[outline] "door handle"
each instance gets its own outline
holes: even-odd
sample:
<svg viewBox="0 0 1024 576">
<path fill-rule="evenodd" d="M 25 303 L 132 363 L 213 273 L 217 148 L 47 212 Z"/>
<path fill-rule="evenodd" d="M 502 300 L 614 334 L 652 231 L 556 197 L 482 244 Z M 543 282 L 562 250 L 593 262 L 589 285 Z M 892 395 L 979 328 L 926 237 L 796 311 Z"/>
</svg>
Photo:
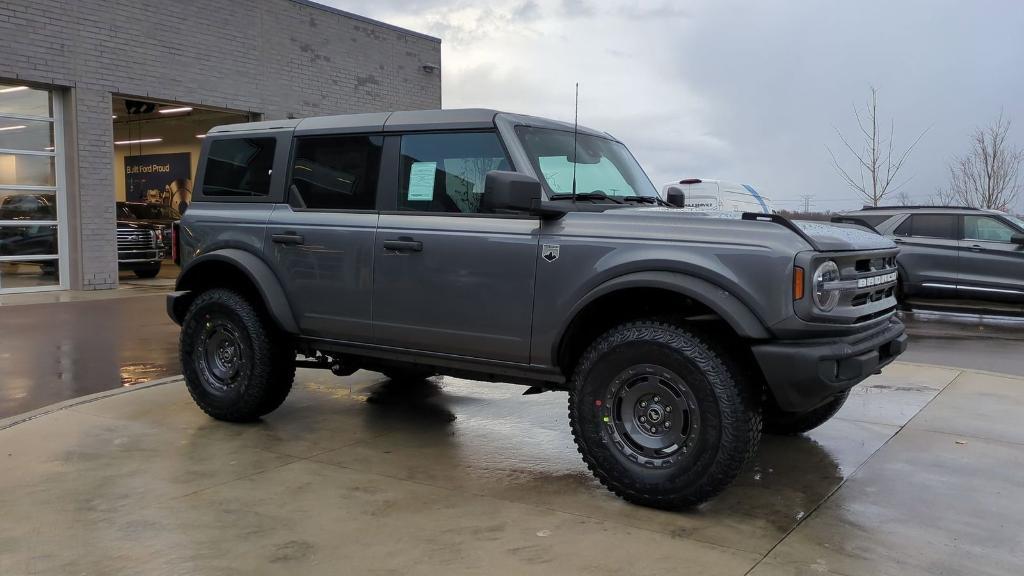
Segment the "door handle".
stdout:
<svg viewBox="0 0 1024 576">
<path fill-rule="evenodd" d="M 383 246 L 386 250 L 403 251 L 412 251 L 417 252 L 422 251 L 423 247 L 422 242 L 409 239 L 392 239 L 383 241 Z"/>
<path fill-rule="evenodd" d="M 894 238 L 893 241 L 896 244 L 904 244 L 906 241 L 902 239 L 898 238 Z"/>
<path fill-rule="evenodd" d="M 270 237 L 274 243 L 289 245 L 300 245 L 304 243 L 304 237 L 293 232 L 288 232 L 280 234 L 274 234 Z"/>
<path fill-rule="evenodd" d="M 981 252 L 983 249 L 983 247 L 979 245 L 975 244 L 975 245 L 970 246 L 969 250 L 973 252 Z"/>
</svg>

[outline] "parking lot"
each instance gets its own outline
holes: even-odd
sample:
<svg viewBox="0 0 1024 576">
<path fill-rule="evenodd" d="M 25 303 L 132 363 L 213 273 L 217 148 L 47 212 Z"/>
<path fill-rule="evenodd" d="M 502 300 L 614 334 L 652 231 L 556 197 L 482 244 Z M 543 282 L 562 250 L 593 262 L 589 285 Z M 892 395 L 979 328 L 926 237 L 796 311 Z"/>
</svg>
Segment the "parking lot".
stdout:
<svg viewBox="0 0 1024 576">
<path fill-rule="evenodd" d="M 288 403 L 256 425 L 232 425 L 211 420 L 196 409 L 177 378 L 71 401 L 57 408 L 3 421 L 0 442 L 6 473 L 0 476 L 0 573 L 66 574 L 155 573 L 252 574 L 290 570 L 299 573 L 505 573 L 634 572 L 639 564 L 654 571 L 718 574 L 1020 574 L 1024 550 L 1017 527 L 1024 507 L 1016 496 L 1024 470 L 1024 380 L 1005 376 L 900 362 L 858 386 L 838 417 L 803 437 L 765 437 L 760 454 L 726 493 L 695 511 L 670 513 L 625 504 L 596 484 L 580 460 L 567 429 L 564 393 L 520 397 L 521 388 L 439 377 L 400 389 L 375 373 L 363 372 L 341 380 L 323 371 L 302 370 Z"/>
</svg>

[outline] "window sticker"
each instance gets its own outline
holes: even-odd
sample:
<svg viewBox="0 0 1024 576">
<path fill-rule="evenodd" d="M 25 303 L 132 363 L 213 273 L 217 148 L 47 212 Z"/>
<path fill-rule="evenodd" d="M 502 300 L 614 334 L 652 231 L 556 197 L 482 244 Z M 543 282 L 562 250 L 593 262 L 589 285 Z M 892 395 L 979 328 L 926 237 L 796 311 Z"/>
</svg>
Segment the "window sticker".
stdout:
<svg viewBox="0 0 1024 576">
<path fill-rule="evenodd" d="M 414 162 L 411 167 L 407 197 L 407 201 L 431 201 L 433 197 L 436 169 L 436 162 Z"/>
</svg>

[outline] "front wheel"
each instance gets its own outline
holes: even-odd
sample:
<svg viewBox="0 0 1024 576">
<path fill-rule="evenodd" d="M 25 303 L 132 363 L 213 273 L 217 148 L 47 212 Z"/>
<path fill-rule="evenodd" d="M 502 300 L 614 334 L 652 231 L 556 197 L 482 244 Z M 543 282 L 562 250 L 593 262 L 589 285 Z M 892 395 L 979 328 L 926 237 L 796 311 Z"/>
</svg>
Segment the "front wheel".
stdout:
<svg viewBox="0 0 1024 576">
<path fill-rule="evenodd" d="M 180 355 L 186 386 L 197 405 L 211 417 L 221 420 L 237 422 L 251 421 L 276 409 L 284 400 L 290 390 L 295 372 L 294 351 L 265 317 L 243 296 L 229 289 L 217 288 L 201 293 L 192 303 L 183 321 L 180 340 Z"/>
<path fill-rule="evenodd" d="M 696 505 L 718 494 L 736 478 L 749 456 L 756 452 L 761 426 L 759 404 L 727 362 L 723 361 L 707 339 L 677 325 L 656 321 L 640 321 L 620 325 L 597 340 L 582 357 L 574 373 L 569 399 L 569 416 L 574 438 L 587 466 L 603 485 L 627 501 L 654 507 L 672 509 Z"/>
</svg>

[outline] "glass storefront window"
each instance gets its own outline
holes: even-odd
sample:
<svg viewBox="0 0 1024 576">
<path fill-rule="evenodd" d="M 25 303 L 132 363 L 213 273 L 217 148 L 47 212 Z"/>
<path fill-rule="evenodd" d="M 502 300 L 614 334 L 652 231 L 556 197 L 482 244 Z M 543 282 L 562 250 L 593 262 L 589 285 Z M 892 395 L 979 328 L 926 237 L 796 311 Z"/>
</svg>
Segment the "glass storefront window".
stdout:
<svg viewBox="0 0 1024 576">
<path fill-rule="evenodd" d="M 49 91 L 8 83 L 0 83 L 0 293 L 64 288 L 59 272 L 66 263 L 62 242 L 63 210 L 58 209 L 64 193 L 62 179 L 58 177 L 57 168 L 60 155 L 59 102 L 55 103 Z"/>
<path fill-rule="evenodd" d="M 37 152 L 50 152 L 54 151 L 53 138 L 53 124 L 49 121 L 33 120 L 4 117 L 0 116 L 0 149 L 13 149 Z"/>
<path fill-rule="evenodd" d="M 56 256 L 58 252 L 58 245 L 57 224 L 43 224 L 42 225 L 20 226 L 14 226 L 6 225 L 0 226 L 0 256 Z"/>
<path fill-rule="evenodd" d="M 52 113 L 50 92 L 21 85 L 0 83 L 0 114 L 19 116 L 32 116 L 48 118 L 52 117 Z"/>
<path fill-rule="evenodd" d="M 9 190 L 0 190 L 0 221 L 57 221 L 58 217 L 56 193 L 51 192 L 44 192 Z"/>
<path fill-rule="evenodd" d="M 34 289 L 60 286 L 59 272 L 59 267 L 56 259 L 46 260 L 41 259 L 37 261 L 0 262 L 0 292 L 4 291 Z"/>
<path fill-rule="evenodd" d="M 55 159 L 51 156 L 43 156 L 0 153 L 0 185 L 15 186 L 46 186 L 51 187 L 55 185 Z"/>
</svg>

